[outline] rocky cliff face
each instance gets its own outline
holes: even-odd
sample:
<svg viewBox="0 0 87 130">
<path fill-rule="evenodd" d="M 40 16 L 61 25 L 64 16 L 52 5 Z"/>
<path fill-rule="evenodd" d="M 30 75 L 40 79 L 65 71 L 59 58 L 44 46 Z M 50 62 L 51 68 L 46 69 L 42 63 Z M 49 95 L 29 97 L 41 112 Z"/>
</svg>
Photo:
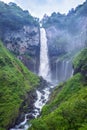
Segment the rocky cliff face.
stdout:
<svg viewBox="0 0 87 130">
<path fill-rule="evenodd" d="M 78 50 L 84 47 L 85 45 L 86 36 L 87 28 L 87 17 L 81 17 L 77 18 L 75 22 L 77 23 L 74 25 L 74 27 L 71 22 L 71 26 L 73 26 L 73 27 L 73 31 L 75 32 L 71 32 L 72 30 L 67 28 L 63 29 L 60 28 L 55 26 L 55 24 L 48 27 L 46 29 L 48 41 L 49 55 L 52 56 L 57 56 L 59 55 L 68 53 L 74 50 Z M 77 30 L 75 29 L 78 28 Z"/>
<path fill-rule="evenodd" d="M 68 64 L 70 63 L 70 68 L 72 68 L 72 64 L 69 62 L 72 61 L 73 56 L 79 51 L 86 46 L 87 38 L 87 13 L 86 15 L 87 9 L 87 1 L 82 5 L 78 6 L 75 10 L 73 9 L 66 15 L 54 12 L 50 17 L 46 16 L 42 19 L 43 27 L 45 27 L 47 35 L 48 43 L 49 54 L 51 67 L 53 77 L 55 74 L 55 79 L 61 81 L 61 74 L 63 78 L 64 79 L 70 77 L 72 71 L 67 71 L 70 70 Z M 68 67 L 66 73 L 66 74 L 63 74 L 65 73 L 63 69 L 64 67 L 62 66 L 66 66 Z M 64 75 L 67 75 L 67 76 L 64 77 Z M 59 68 L 61 69 L 58 69 Z M 67 74 L 68 73 L 68 75 Z"/>
<path fill-rule="evenodd" d="M 34 26 L 25 25 L 24 27 L 19 30 L 15 31 L 9 30 L 7 30 L 4 34 L 3 40 L 7 48 L 17 56 L 29 69 L 36 73 L 38 72 L 39 61 L 40 43 L 40 38 L 39 27 L 37 27 L 33 25 Z"/>
<path fill-rule="evenodd" d="M 17 56 L 29 69 L 35 73 L 38 73 L 39 62 L 40 38 L 39 22 L 38 18 L 32 17 L 30 13 L 27 11 L 23 10 L 18 6 L 14 3 L 5 4 L 4 2 L 0 2 L 0 35 L 0 40 L 1 38 L 7 48 Z"/>
</svg>

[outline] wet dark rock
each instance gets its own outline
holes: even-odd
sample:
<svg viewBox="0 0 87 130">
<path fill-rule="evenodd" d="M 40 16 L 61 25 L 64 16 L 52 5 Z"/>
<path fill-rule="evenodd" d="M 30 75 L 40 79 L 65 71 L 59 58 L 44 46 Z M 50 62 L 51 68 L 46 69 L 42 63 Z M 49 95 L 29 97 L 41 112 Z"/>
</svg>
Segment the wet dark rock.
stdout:
<svg viewBox="0 0 87 130">
<path fill-rule="evenodd" d="M 19 108 L 19 113 L 18 117 L 15 122 L 15 123 L 12 127 L 16 126 L 14 125 L 19 125 L 20 123 L 24 121 L 25 117 L 26 112 L 27 113 L 31 113 L 29 116 L 29 119 L 33 119 L 35 117 L 32 115 L 32 110 L 35 108 L 34 103 L 37 98 L 37 95 L 35 91 L 37 90 L 34 90 L 26 94 L 26 97 L 25 95 L 24 100 L 22 104 L 21 105 L 20 110 Z"/>
<path fill-rule="evenodd" d="M 27 114 L 27 119 L 34 119 L 35 118 L 32 114 L 32 113 L 28 115 Z"/>
<path fill-rule="evenodd" d="M 17 58 L 21 60 L 28 69 L 37 74 L 38 74 L 39 69 L 40 49 L 40 29 L 38 25 L 36 26 L 34 25 L 30 26 L 32 25 L 27 25 L 25 24 L 21 29 L 17 30 L 9 30 L 11 29 L 5 30 L 5 31 L 3 35 L 3 42 L 8 49 L 17 56 Z"/>
<path fill-rule="evenodd" d="M 40 78 L 40 86 L 38 88 L 39 91 L 43 93 L 44 93 L 43 88 L 49 87 L 49 83 L 41 77 Z"/>
<path fill-rule="evenodd" d="M 38 108 L 34 108 L 39 111 L 41 110 Z"/>
<path fill-rule="evenodd" d="M 44 99 L 42 103 L 45 103 L 46 101 L 46 99 Z"/>
<path fill-rule="evenodd" d="M 41 100 L 45 99 L 44 98 L 43 94 L 41 97 Z"/>
</svg>

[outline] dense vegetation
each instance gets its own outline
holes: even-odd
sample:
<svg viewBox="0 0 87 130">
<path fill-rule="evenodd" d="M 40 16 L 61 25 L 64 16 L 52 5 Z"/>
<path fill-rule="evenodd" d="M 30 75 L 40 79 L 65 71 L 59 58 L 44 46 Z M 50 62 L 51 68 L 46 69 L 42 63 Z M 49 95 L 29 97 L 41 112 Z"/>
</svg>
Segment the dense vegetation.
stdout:
<svg viewBox="0 0 87 130">
<path fill-rule="evenodd" d="M 64 14 L 53 12 L 51 15 L 51 16 L 44 15 L 43 19 L 42 20 L 42 24 L 45 29 L 46 29 L 48 41 L 49 53 L 50 57 L 54 57 L 53 56 L 60 58 L 59 57 L 63 55 L 67 55 L 68 53 L 72 53 L 74 51 L 76 53 L 81 49 L 82 49 L 83 45 L 84 47 L 85 45 L 84 46 L 85 42 L 87 47 L 87 41 L 86 43 L 87 39 L 87 0 L 83 3 L 83 4 L 78 6 L 77 8 L 73 9 L 70 10 L 68 14 Z"/>
<path fill-rule="evenodd" d="M 86 57 L 87 53 L 87 49 L 85 49 L 81 52 L 83 53 L 81 53 L 75 58 L 73 62 L 74 64 L 75 72 L 73 73 L 81 72 L 86 78 L 87 74 L 87 55 Z"/>
<path fill-rule="evenodd" d="M 85 49 L 75 58 L 73 63 L 74 65 L 74 69 L 77 70 L 74 76 L 66 82 L 61 84 L 58 86 L 56 88 L 52 94 L 49 103 L 43 108 L 42 112 L 42 116 L 39 118 L 32 121 L 32 127 L 28 130 L 87 130 L 87 49 Z M 84 74 L 83 71 L 80 70 L 83 70 L 83 67 L 85 72 Z"/>
<path fill-rule="evenodd" d="M 62 30 L 67 29 L 73 33 L 76 33 L 78 30 L 78 26 L 76 26 L 77 22 L 77 18 L 83 17 L 87 17 L 87 1 L 85 2 L 83 3 L 85 4 L 80 5 L 75 9 L 71 9 L 67 15 L 66 14 L 62 14 L 54 12 L 50 15 L 52 16 L 47 16 L 45 15 L 42 21 L 43 23 L 43 27 L 48 28 L 51 26 L 55 26 L 57 28 L 62 29 L 64 29 Z"/>
<path fill-rule="evenodd" d="M 18 6 L 14 3 L 9 3 L 8 5 L 0 1 L 0 30 L 4 31 L 4 29 L 9 29 L 7 28 L 14 30 L 20 29 L 23 25 L 28 25 L 26 24 L 33 26 L 31 25 L 36 25 L 37 27 L 38 23 L 38 20 L 30 15 L 28 11 L 25 11 L 23 10 Z"/>
<path fill-rule="evenodd" d="M 10 125 L 14 123 L 17 116 L 18 116 L 19 110 L 21 104 L 24 100 L 27 92 L 28 92 L 39 85 L 39 81 L 40 81 L 38 77 L 30 72 L 20 61 L 10 54 L 7 50 L 3 45 L 0 41 L 0 130 L 4 130 L 8 128 L 9 126 Z"/>
<path fill-rule="evenodd" d="M 55 26 L 60 28 L 64 28 L 64 23 L 66 22 L 64 22 L 66 17 L 65 14 L 55 13 L 56 12 L 52 13 L 50 17 L 46 16 L 44 16 L 43 21 L 42 19 L 43 25 L 46 29 L 47 28 L 53 25 L 55 25 Z"/>
</svg>

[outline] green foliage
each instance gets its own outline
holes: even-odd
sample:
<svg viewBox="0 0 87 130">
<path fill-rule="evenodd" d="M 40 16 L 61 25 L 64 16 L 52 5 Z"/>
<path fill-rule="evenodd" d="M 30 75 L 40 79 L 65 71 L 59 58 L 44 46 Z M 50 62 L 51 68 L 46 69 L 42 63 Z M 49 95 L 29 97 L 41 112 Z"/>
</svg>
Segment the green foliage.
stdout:
<svg viewBox="0 0 87 130">
<path fill-rule="evenodd" d="M 5 29 L 11 28 L 9 29 L 15 30 L 19 29 L 24 25 L 32 25 L 30 26 L 35 25 L 37 26 L 38 25 L 38 21 L 33 17 L 30 15 L 28 11 L 23 11 L 20 7 L 13 3 L 11 3 L 8 5 L 2 2 L 0 2 L 0 29 L 2 29 L 2 31 Z"/>
<path fill-rule="evenodd" d="M 79 34 L 79 30 L 81 33 L 80 28 L 78 25 L 80 21 L 79 19 L 86 17 L 85 18 L 87 17 L 87 1 L 85 2 L 81 5 L 80 5 L 75 9 L 71 9 L 67 15 L 58 13 L 53 12 L 55 13 L 52 13 L 52 15 L 47 17 L 44 17 L 43 22 L 43 27 L 48 28 L 53 26 L 57 28 L 59 31 L 59 29 L 64 30 L 65 29 L 69 31 L 69 33 L 76 35 L 77 35 L 78 32 Z"/>
<path fill-rule="evenodd" d="M 80 67 L 81 69 L 81 67 L 86 65 L 87 63 L 87 48 L 86 48 L 80 52 L 76 57 L 75 59 L 74 57 L 73 64 L 75 69 Z"/>
<path fill-rule="evenodd" d="M 87 77 L 87 48 L 86 48 L 80 52 L 73 61 L 75 73 L 80 72 L 85 78 L 86 81 Z"/>
<path fill-rule="evenodd" d="M 51 25 L 55 25 L 56 27 L 59 27 L 59 28 L 64 29 L 65 28 L 65 25 L 64 24 L 65 22 L 64 21 L 65 21 L 65 19 L 66 18 L 64 14 L 60 14 L 60 13 L 55 13 L 56 12 L 52 13 L 52 15 L 50 17 L 47 17 L 43 20 L 43 25 L 46 28 L 50 27 Z M 44 21 L 45 20 L 45 22 Z M 46 19 L 46 20 L 45 19 Z"/>
<path fill-rule="evenodd" d="M 30 129 L 28 130 L 41 130 L 41 128 L 45 130 L 45 129 L 48 130 L 86 130 L 87 128 L 87 81 L 84 76 L 80 73 L 77 73 L 70 79 L 66 82 L 56 87 L 51 96 L 51 98 L 47 105 L 45 105 L 42 111 L 42 115 L 41 117 L 36 119 L 33 122 L 32 120 L 32 125 Z M 79 57 L 74 60 L 75 62 L 75 66 L 78 67 L 80 63 L 83 63 L 83 67 L 87 61 L 86 56 L 87 58 L 87 50 L 85 49 L 77 56 Z M 83 62 L 81 62 L 80 58 L 81 60 L 82 58 Z M 86 68 L 87 70 L 87 67 Z"/>
<path fill-rule="evenodd" d="M 3 45 L 0 41 L 0 130 L 3 130 L 8 128 L 8 126 L 14 122 L 18 115 L 21 104 L 25 98 L 27 92 L 28 92 L 33 89 L 39 85 L 39 81 L 40 81 L 38 77 L 29 71 L 28 70 L 21 62 L 12 55 L 10 53 Z"/>
<path fill-rule="evenodd" d="M 52 97 L 55 97 L 51 102 L 50 104 L 44 107 L 42 111 L 42 115 L 46 115 L 50 113 L 48 112 L 51 112 L 56 109 L 59 105 L 67 100 L 68 100 L 68 98 L 78 91 L 81 87 L 82 77 L 80 74 L 78 74 L 76 75 L 67 82 L 60 86 L 58 86 L 58 89 L 57 87 L 53 94 L 57 93 L 56 94 L 56 97 L 52 95 Z"/>
</svg>

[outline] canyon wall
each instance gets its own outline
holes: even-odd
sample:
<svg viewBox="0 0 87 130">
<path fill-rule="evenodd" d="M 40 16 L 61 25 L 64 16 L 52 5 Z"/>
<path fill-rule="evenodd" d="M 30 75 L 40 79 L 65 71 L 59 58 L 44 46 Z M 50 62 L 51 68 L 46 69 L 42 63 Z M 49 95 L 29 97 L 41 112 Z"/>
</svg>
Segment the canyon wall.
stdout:
<svg viewBox="0 0 87 130">
<path fill-rule="evenodd" d="M 54 79 L 59 82 L 61 82 L 61 77 L 63 77 L 63 81 L 70 77 L 71 76 L 73 71 L 72 62 L 73 57 L 83 48 L 85 48 L 87 45 L 87 10 L 87 1 L 82 4 L 84 5 L 79 5 L 76 9 L 72 9 L 67 15 L 53 12 L 51 16 L 44 15 L 42 22 L 43 26 L 46 30 L 46 31 L 48 42 L 49 56 L 52 73 L 53 77 L 52 76 L 53 81 Z M 71 67 L 71 72 L 70 70 Z"/>
<path fill-rule="evenodd" d="M 38 73 L 39 65 L 39 59 L 40 53 L 39 55 L 40 49 L 40 34 L 39 19 L 35 17 L 31 16 L 31 14 L 27 11 L 22 9 L 14 3 L 5 4 L 4 2 L 0 2 L 0 38 L 3 42 L 6 47 L 14 54 L 15 54 L 17 58 L 21 60 L 27 67 L 29 69 L 33 72 L 37 74 Z"/>
<path fill-rule="evenodd" d="M 29 69 L 35 73 L 38 73 L 39 62 L 40 42 L 40 38 L 39 27 L 36 26 L 36 27 L 33 25 L 34 26 L 24 25 L 21 29 L 16 31 L 8 30 L 5 32 L 3 39 L 4 39 L 3 42 L 4 42 L 6 47 L 17 56 L 17 58 L 21 60 Z"/>
</svg>

